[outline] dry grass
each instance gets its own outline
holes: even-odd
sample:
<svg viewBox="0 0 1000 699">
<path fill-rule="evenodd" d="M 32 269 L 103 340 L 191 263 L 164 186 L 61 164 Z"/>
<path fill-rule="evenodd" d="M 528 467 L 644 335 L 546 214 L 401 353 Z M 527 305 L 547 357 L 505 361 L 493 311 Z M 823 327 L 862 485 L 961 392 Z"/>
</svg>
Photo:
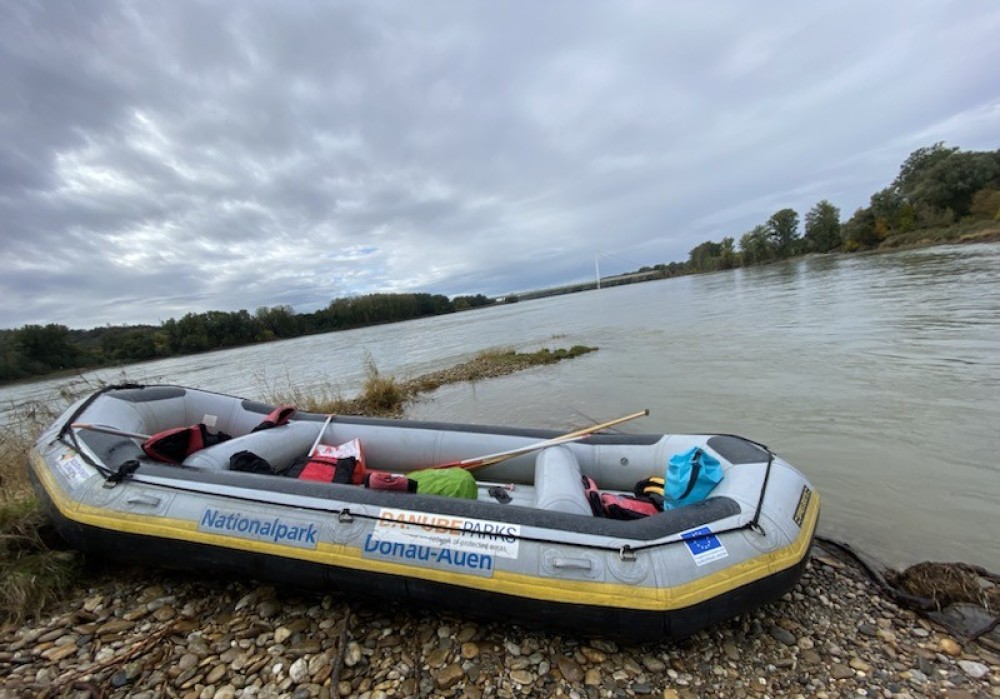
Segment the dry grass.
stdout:
<svg viewBox="0 0 1000 699">
<path fill-rule="evenodd" d="M 531 353 L 521 353 L 509 348 L 494 349 L 483 351 L 471 360 L 451 368 L 421 376 L 407 383 L 408 390 L 414 394 L 431 391 L 447 384 L 468 381 L 472 382 L 501 376 L 537 366 L 547 365 L 569 358 L 578 356 L 598 349 L 577 345 L 568 350 L 562 348 L 554 350 L 544 349 Z"/>
<path fill-rule="evenodd" d="M 275 404 L 292 404 L 304 411 L 327 414 L 401 417 L 405 405 L 411 396 L 407 394 L 407 389 L 390 376 L 381 375 L 373 359 L 369 355 L 366 359 L 366 379 L 360 393 L 352 398 L 345 398 L 339 391 L 327 386 L 319 386 L 306 390 L 299 387 L 278 390 L 270 386 L 268 401 Z"/>
<path fill-rule="evenodd" d="M 77 553 L 59 549 L 60 542 L 33 498 L 27 497 L 21 500 L 5 502 L 0 508 L 0 621 L 15 622 L 34 615 L 76 587 L 82 566 L 82 559 Z"/>
<path fill-rule="evenodd" d="M 965 243 L 988 242 L 1000 240 L 1000 224 L 995 221 L 980 221 L 966 221 L 940 228 L 922 229 L 894 235 L 886 239 L 878 248 L 882 250 L 886 250 L 927 246 L 948 243 Z"/>
<path fill-rule="evenodd" d="M 529 353 L 521 353 L 509 348 L 492 349 L 481 352 L 469 361 L 447 369 L 423 375 L 411 380 L 400 382 L 393 377 L 381 374 L 371 357 L 366 358 L 366 380 L 359 394 L 352 398 L 346 398 L 324 386 L 309 393 L 297 388 L 286 391 L 271 391 L 270 401 L 276 403 L 293 403 L 303 410 L 329 414 L 401 417 L 407 404 L 419 395 L 452 383 L 471 382 L 502 376 L 533 367 L 546 365 L 594 351 L 598 348 L 577 345 L 569 349 L 544 349 Z"/>
<path fill-rule="evenodd" d="M 26 463 L 29 451 L 35 439 L 67 406 L 81 395 L 97 389 L 93 384 L 77 381 L 61 389 L 61 400 L 51 403 L 32 402 L 14 408 L 0 435 L 0 621 L 15 622 L 34 615 L 51 602 L 60 598 L 77 584 L 81 567 L 81 559 L 77 554 L 60 549 L 61 543 L 39 507 L 27 475 Z"/>
<path fill-rule="evenodd" d="M 977 604 L 991 611 L 1000 610 L 1000 591 L 997 587 L 985 588 L 980 585 L 980 578 L 987 572 L 971 565 L 960 563 L 943 563 L 926 562 L 912 565 L 904 571 L 891 573 L 886 576 L 888 582 L 912 595 L 932 599 L 940 609 L 954 603 L 968 603 Z"/>
</svg>

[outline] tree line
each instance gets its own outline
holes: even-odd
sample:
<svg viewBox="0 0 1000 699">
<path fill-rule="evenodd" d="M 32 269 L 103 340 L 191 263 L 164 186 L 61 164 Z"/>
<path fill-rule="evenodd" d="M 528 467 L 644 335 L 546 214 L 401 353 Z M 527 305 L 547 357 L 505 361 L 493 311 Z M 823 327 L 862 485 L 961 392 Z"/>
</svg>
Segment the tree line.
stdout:
<svg viewBox="0 0 1000 699">
<path fill-rule="evenodd" d="M 868 206 L 857 209 L 848 221 L 840 221 L 840 210 L 826 199 L 819 202 L 805 214 L 802 236 L 798 211 L 788 208 L 777 211 L 765 222 L 740 235 L 738 246 L 734 236 L 703 242 L 690 251 L 688 260 L 643 267 L 632 273 L 618 276 L 614 283 L 628 283 L 771 262 L 809 253 L 851 252 L 934 238 L 947 241 L 957 232 L 985 223 L 996 233 L 1000 215 L 1000 152 L 967 152 L 939 143 L 912 152 L 891 184 L 871 196 Z M 0 383 L 54 372 L 122 364 L 444 314 L 491 305 L 496 301 L 483 295 L 448 297 L 423 293 L 393 294 L 380 293 L 334 300 L 316 312 L 296 314 L 289 306 L 262 307 L 254 311 L 190 313 L 157 325 L 110 326 L 88 330 L 72 330 L 60 324 L 28 325 L 16 330 L 0 330 Z M 595 288 L 592 282 L 521 295 L 528 298 Z M 504 300 L 515 303 L 519 297 L 513 294 Z"/>
<path fill-rule="evenodd" d="M 296 313 L 287 305 L 258 308 L 252 315 L 249 311 L 189 313 L 178 319 L 172 318 L 158 325 L 110 326 L 85 330 L 74 330 L 60 324 L 28 325 L 12 330 L 0 330 L 0 383 L 35 377 L 59 371 L 95 368 L 241 346 L 255 343 L 433 316 L 492 305 L 496 301 L 481 294 L 453 297 L 423 293 L 378 293 L 355 297 L 334 299 L 325 308 L 309 313 Z"/>
<path fill-rule="evenodd" d="M 955 237 L 956 232 L 989 222 L 992 228 L 1000 219 L 1000 150 L 992 152 L 965 151 L 939 143 L 914 151 L 901 166 L 899 173 L 890 185 L 872 195 L 868 206 L 858 208 L 847 221 L 841 222 L 839 209 L 826 199 L 820 201 L 805 214 L 803 236 L 800 232 L 799 213 L 788 207 L 776 212 L 765 222 L 742 234 L 737 245 L 735 237 L 724 237 L 721 242 L 705 241 L 690 251 L 685 273 L 719 270 L 748 265 L 757 265 L 808 253 L 849 252 L 873 249 L 888 245 L 913 243 L 930 238 L 942 241 Z"/>
</svg>

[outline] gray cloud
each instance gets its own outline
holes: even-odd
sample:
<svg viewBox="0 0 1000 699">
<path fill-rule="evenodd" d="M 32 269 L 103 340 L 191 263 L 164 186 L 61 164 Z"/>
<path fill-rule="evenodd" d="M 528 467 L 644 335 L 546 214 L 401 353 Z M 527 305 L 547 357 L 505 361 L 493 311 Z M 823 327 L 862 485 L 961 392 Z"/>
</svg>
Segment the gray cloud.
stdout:
<svg viewBox="0 0 1000 699">
<path fill-rule="evenodd" d="M 932 2 L 850 3 L 825 8 L 780 1 L 760 7 L 731 2 L 675 7 L 653 3 L 477 3 L 197 2 L 172 3 L 4 3 L 0 8 L 0 300 L 0 328 L 56 321 L 73 327 L 159 321 L 191 311 L 248 309 L 285 302 L 307 312 L 338 296 L 379 290 L 495 294 L 589 278 L 597 252 L 607 273 L 683 258 L 699 242 L 740 235 L 786 205 L 803 213 L 823 197 L 840 206 L 845 217 L 891 179 L 911 150 L 941 140 L 966 149 L 996 149 L 1000 123 L 1000 10 L 990 4 L 941 5 Z"/>
</svg>

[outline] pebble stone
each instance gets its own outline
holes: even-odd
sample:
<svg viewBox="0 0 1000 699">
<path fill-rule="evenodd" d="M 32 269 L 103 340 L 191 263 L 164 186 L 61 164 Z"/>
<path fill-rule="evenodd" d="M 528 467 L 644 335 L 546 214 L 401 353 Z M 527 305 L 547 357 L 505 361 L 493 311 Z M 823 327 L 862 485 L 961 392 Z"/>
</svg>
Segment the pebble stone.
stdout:
<svg viewBox="0 0 1000 699">
<path fill-rule="evenodd" d="M 236 582 L 215 582 L 159 573 L 156 580 L 97 585 L 80 591 L 41 618 L 0 628 L 0 699 L 40 696 L 73 696 L 72 686 L 88 682 L 109 699 L 174 696 L 186 699 L 336 699 L 341 696 L 380 699 L 423 696 L 477 699 L 516 699 L 557 696 L 573 699 L 694 699 L 711 696 L 763 699 L 770 697 L 1000 699 L 1000 648 L 979 642 L 959 642 L 933 624 L 883 597 L 862 571 L 850 565 L 832 566 L 817 556 L 811 562 L 798 586 L 778 601 L 674 643 L 628 644 L 594 635 L 585 637 L 497 621 L 489 622 L 405 605 Z"/>
</svg>

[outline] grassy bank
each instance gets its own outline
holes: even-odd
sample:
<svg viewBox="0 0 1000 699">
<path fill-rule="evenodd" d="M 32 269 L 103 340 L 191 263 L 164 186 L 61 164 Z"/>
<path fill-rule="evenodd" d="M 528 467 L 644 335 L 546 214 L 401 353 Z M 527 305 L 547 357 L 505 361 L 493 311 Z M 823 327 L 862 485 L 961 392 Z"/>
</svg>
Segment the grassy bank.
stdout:
<svg viewBox="0 0 1000 699">
<path fill-rule="evenodd" d="M 413 379 L 403 381 L 380 373 L 372 360 L 367 361 L 367 376 L 361 392 L 355 397 L 345 398 L 324 388 L 308 392 L 298 389 L 281 391 L 272 389 L 271 401 L 275 403 L 292 403 L 305 410 L 322 413 L 391 417 L 401 417 L 408 404 L 422 394 L 452 383 L 473 382 L 505 375 L 535 367 L 548 365 L 594 351 L 598 348 L 576 345 L 569 349 L 542 349 L 535 352 L 523 353 L 508 348 L 487 350 L 476 355 L 473 359 L 450 368 L 422 375 Z"/>
<path fill-rule="evenodd" d="M 64 407 L 80 396 L 67 393 L 53 405 L 37 403 L 19 407 L 0 436 L 0 622 L 15 622 L 34 615 L 48 604 L 74 589 L 86 574 L 81 557 L 74 552 L 59 549 L 60 542 L 45 520 L 28 481 L 25 465 L 28 452 L 36 436 L 60 414 Z M 597 348 L 575 346 L 570 349 L 542 350 L 524 354 L 510 349 L 495 349 L 482 352 L 471 360 L 453 367 L 405 381 L 380 373 L 372 360 L 367 363 L 367 378 L 361 391 L 356 397 L 344 398 L 323 387 L 308 393 L 300 390 L 272 391 L 271 403 L 293 403 L 303 410 L 325 413 L 402 417 L 407 404 L 419 396 L 447 384 L 492 378 L 586 354 Z M 84 394 L 98 387 L 87 385 L 79 390 Z"/>
<path fill-rule="evenodd" d="M 79 557 L 70 552 L 59 550 L 59 541 L 40 510 L 29 483 L 25 466 L 28 452 L 35 438 L 64 409 L 61 400 L 58 405 L 31 403 L 16 410 L 9 423 L 0 433 L 0 621 L 15 620 L 34 615 L 49 603 L 59 598 L 76 585 L 81 567 Z M 67 405 L 72 396 L 65 396 Z"/>
<path fill-rule="evenodd" d="M 937 245 L 955 243 L 969 243 L 992 242 L 1000 241 L 1000 222 L 979 220 L 975 221 L 970 220 L 944 227 L 916 230 L 893 235 L 881 243 L 879 250 L 891 250 L 904 248 L 927 247 Z"/>
</svg>

